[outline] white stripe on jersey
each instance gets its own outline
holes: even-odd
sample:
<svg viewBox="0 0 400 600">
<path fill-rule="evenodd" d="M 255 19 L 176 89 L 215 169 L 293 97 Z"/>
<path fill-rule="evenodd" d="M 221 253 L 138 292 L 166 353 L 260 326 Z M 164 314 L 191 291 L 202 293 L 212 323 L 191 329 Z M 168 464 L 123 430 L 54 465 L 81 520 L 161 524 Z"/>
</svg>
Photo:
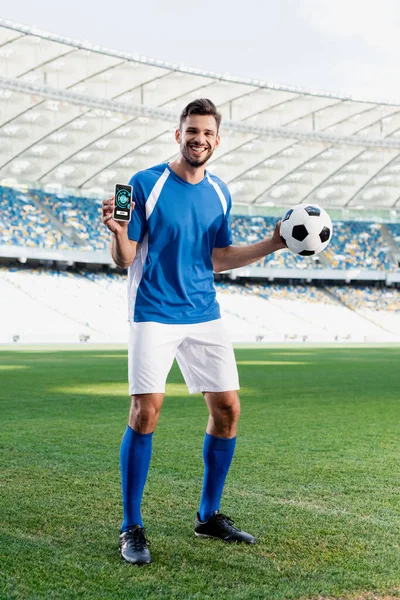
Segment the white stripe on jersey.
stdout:
<svg viewBox="0 0 400 600">
<path fill-rule="evenodd" d="M 147 200 L 145 205 L 146 213 L 146 219 L 148 220 L 152 213 L 157 202 L 163 187 L 170 173 L 167 167 L 159 178 L 153 188 Z"/>
<path fill-rule="evenodd" d="M 217 193 L 222 205 L 224 216 L 226 215 L 227 209 L 227 202 L 225 197 L 218 183 L 214 182 L 211 178 L 208 172 L 206 174 L 209 182 L 214 188 L 216 192 Z"/>
<path fill-rule="evenodd" d="M 137 291 L 142 278 L 144 264 L 148 253 L 148 233 L 146 233 L 141 243 L 137 247 L 137 252 L 134 260 L 128 271 L 128 307 L 129 311 L 128 315 L 128 319 L 131 323 L 133 321 Z"/>
<path fill-rule="evenodd" d="M 132 322 L 134 317 L 136 299 L 138 288 L 142 279 L 144 264 L 148 254 L 148 233 L 146 233 L 141 243 L 137 247 L 137 252 L 134 260 L 128 271 L 128 295 L 129 321 Z M 151 192 L 145 205 L 146 213 L 146 219 L 148 220 L 154 209 L 166 181 L 170 173 L 168 169 L 166 168 L 162 175 L 158 179 Z"/>
</svg>

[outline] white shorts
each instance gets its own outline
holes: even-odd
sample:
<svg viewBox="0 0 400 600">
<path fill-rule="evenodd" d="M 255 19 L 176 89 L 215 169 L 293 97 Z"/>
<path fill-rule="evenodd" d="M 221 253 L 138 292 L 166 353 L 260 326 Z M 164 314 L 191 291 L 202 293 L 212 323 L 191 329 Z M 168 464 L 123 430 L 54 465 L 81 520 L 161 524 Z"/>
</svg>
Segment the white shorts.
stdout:
<svg viewBox="0 0 400 600">
<path fill-rule="evenodd" d="M 165 393 L 165 384 L 175 356 L 190 393 L 196 393 L 205 391 L 216 392 L 235 390 L 239 389 L 238 373 L 232 345 L 220 319 L 197 324 L 164 324 L 155 322 L 129 323 L 128 369 L 129 373 L 129 394 Z"/>
</svg>

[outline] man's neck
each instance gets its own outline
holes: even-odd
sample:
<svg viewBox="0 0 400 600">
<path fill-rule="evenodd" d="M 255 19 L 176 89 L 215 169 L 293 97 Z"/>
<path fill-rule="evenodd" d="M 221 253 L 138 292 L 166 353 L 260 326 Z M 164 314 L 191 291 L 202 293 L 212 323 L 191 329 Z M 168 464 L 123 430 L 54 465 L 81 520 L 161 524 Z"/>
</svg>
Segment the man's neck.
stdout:
<svg viewBox="0 0 400 600">
<path fill-rule="evenodd" d="M 181 156 L 177 159 L 169 163 L 169 167 L 181 178 L 189 183 L 194 184 L 200 183 L 204 179 L 205 173 L 205 164 L 200 167 L 194 167 L 188 164 L 186 160 Z"/>
</svg>

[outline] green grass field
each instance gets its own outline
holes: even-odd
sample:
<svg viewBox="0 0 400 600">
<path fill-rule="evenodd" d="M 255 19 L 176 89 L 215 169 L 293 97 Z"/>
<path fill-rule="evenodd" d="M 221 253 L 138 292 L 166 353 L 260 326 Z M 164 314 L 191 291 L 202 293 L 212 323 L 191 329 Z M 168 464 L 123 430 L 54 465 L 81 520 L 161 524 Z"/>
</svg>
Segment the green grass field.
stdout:
<svg viewBox="0 0 400 600">
<path fill-rule="evenodd" d="M 122 562 L 117 550 L 121 512 L 120 501 L 119 446 L 126 423 L 129 405 L 126 380 L 126 354 L 123 350 L 107 349 L 0 351 L 1 478 L 0 525 L 0 599 L 183 599 L 282 599 L 380 595 L 400 596 L 400 347 L 362 348 L 317 348 L 305 345 L 301 347 L 239 348 L 236 352 L 241 379 L 242 412 L 235 458 L 228 479 L 221 508 L 241 527 L 257 536 L 258 544 L 250 547 L 194 538 L 193 524 L 202 484 L 202 442 L 208 414 L 201 395 L 189 396 L 176 365 L 169 376 L 168 392 L 153 445 L 153 457 L 145 493 L 143 511 L 154 563 L 138 569 Z"/>
</svg>

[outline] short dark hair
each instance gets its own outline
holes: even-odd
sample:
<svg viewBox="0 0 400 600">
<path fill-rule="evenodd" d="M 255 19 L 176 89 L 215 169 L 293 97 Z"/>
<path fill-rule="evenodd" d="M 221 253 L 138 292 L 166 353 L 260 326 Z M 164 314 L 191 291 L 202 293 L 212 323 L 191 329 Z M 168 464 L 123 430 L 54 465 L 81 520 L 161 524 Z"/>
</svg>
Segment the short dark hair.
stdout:
<svg viewBox="0 0 400 600">
<path fill-rule="evenodd" d="M 180 116 L 180 121 L 179 126 L 181 130 L 182 124 L 189 115 L 210 115 L 214 117 L 217 125 L 217 130 L 218 132 L 221 123 L 222 115 L 218 111 L 214 103 L 210 100 L 205 98 L 201 98 L 193 101 L 188 104 L 183 110 Z"/>
</svg>

